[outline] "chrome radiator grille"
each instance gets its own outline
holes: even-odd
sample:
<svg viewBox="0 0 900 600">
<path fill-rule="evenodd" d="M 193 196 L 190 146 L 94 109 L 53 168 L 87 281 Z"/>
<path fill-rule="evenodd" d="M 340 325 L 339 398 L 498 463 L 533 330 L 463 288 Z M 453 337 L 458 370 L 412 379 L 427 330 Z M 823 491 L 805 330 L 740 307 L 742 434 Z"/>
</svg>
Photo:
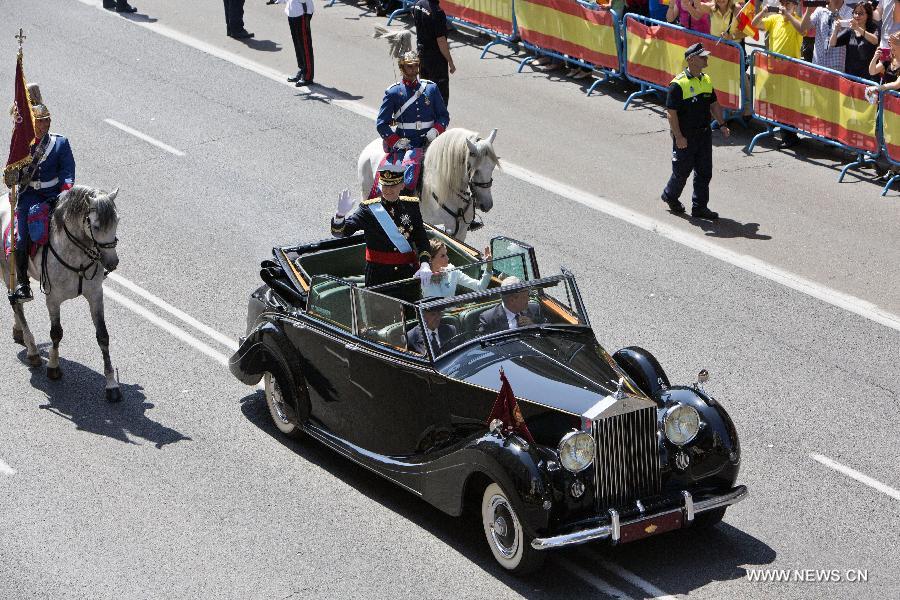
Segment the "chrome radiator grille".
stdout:
<svg viewBox="0 0 900 600">
<path fill-rule="evenodd" d="M 657 441 L 657 411 L 654 406 L 632 412 L 611 416 L 594 421 L 592 427 L 594 437 L 597 442 L 597 454 L 595 462 L 597 506 L 601 512 L 614 507 L 618 509 L 633 505 L 635 500 L 658 493 L 660 489 L 660 474 Z"/>
</svg>

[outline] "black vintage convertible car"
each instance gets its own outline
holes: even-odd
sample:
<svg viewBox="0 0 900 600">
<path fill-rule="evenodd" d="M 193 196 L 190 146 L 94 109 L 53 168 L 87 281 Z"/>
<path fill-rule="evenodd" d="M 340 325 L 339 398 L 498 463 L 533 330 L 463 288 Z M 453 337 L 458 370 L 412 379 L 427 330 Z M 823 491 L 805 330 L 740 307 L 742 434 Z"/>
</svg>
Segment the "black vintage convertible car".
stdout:
<svg viewBox="0 0 900 600">
<path fill-rule="evenodd" d="M 417 279 L 368 289 L 363 287 L 364 245 L 361 238 L 331 239 L 298 246 L 273 248 L 273 259 L 262 262 L 263 285 L 250 295 L 246 335 L 231 360 L 231 373 L 249 386 L 264 381 L 266 402 L 276 426 L 286 436 L 311 437 L 456 517 L 468 506 L 480 511 L 486 539 L 498 563 L 514 573 L 538 567 L 549 549 L 600 540 L 621 544 L 684 527 L 714 525 L 724 517 L 726 507 L 747 497 L 747 487 L 737 484 L 741 450 L 734 424 L 722 406 L 703 390 L 703 372 L 693 386 L 672 386 L 658 361 L 648 351 L 632 346 L 610 354 L 597 342 L 572 273 L 541 276 L 533 247 L 504 237 L 491 240 L 493 260 L 487 264 L 476 250 L 431 229 L 428 235 L 445 240 L 452 264 L 481 284 L 442 298 L 415 301 Z M 511 384 L 529 436 L 499 419 L 488 421 L 500 388 L 500 369 Z M 501 304 L 514 295 L 527 304 L 529 319 L 513 329 L 484 327 Z M 439 317 L 441 340 L 415 345 L 415 329 Z"/>
</svg>

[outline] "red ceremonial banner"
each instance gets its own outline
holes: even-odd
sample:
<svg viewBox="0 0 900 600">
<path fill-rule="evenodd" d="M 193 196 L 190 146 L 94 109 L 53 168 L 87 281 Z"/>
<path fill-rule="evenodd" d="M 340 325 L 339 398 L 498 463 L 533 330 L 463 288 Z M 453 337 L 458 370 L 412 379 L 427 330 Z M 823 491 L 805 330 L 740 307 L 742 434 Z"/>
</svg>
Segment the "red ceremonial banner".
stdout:
<svg viewBox="0 0 900 600">
<path fill-rule="evenodd" d="M 13 128 L 9 154 L 4 173 L 20 168 L 28 164 L 31 160 L 30 151 L 31 146 L 34 141 L 35 131 L 26 85 L 22 61 L 22 53 L 18 52 L 15 79 L 15 92 L 12 112 Z"/>
<path fill-rule="evenodd" d="M 502 421 L 504 431 L 518 434 L 528 442 L 534 445 L 534 440 L 528 429 L 510 385 L 502 369 L 500 375 L 502 385 L 487 421 L 488 426 L 495 419 Z"/>
</svg>

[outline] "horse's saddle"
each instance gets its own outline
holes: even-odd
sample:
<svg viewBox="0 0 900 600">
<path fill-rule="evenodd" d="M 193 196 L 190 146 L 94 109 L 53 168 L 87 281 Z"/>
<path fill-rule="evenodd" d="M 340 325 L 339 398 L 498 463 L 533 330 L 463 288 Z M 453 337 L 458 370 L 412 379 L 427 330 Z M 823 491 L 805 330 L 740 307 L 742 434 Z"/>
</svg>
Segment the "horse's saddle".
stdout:
<svg viewBox="0 0 900 600">
<path fill-rule="evenodd" d="M 46 202 L 40 202 L 30 207 L 27 218 L 27 223 L 29 235 L 31 242 L 29 252 L 31 256 L 35 256 L 39 248 L 47 244 L 49 240 L 50 210 L 50 205 Z M 17 226 L 19 209 L 17 208 L 12 220 L 10 224 L 8 224 L 3 233 L 3 246 L 6 257 L 10 255 L 12 250 L 10 246 L 10 228 L 15 226 L 14 230 L 18 240 L 18 235 Z"/>
<path fill-rule="evenodd" d="M 367 199 L 372 199 L 380 196 L 380 170 L 388 160 L 395 163 L 399 160 L 404 168 L 404 188 L 414 191 L 418 196 L 421 190 L 421 175 L 425 152 L 425 148 L 410 148 L 406 150 L 400 150 L 385 154 L 380 161 L 376 170 L 372 188 Z"/>
</svg>

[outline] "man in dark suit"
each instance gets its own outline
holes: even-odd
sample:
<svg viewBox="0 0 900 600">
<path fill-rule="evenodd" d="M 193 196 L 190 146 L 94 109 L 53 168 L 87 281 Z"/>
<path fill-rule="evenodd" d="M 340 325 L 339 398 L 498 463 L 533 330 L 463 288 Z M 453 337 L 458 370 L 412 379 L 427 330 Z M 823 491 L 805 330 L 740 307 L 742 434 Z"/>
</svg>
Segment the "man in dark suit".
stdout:
<svg viewBox="0 0 900 600">
<path fill-rule="evenodd" d="M 482 313 L 479 318 L 479 333 L 485 334 L 537 324 L 546 322 L 538 306 L 529 305 L 529 289 L 522 289 L 509 293 L 503 294 L 501 303 L 495 307 Z M 501 287 L 507 287 L 521 283 L 517 277 L 511 276 L 503 280 Z"/>
<path fill-rule="evenodd" d="M 425 355 L 426 353 L 426 337 L 432 351 L 432 355 L 437 356 L 446 345 L 448 341 L 456 335 L 457 331 L 453 325 L 441 323 L 442 310 L 439 308 L 422 312 L 425 323 L 425 331 L 423 336 L 422 327 L 418 325 L 407 333 L 408 348 L 413 351 Z"/>
<path fill-rule="evenodd" d="M 243 17 L 244 11 L 244 0 L 223 0 L 225 13 L 227 36 L 241 40 L 251 38 L 255 35 L 245 29 Z"/>
</svg>

